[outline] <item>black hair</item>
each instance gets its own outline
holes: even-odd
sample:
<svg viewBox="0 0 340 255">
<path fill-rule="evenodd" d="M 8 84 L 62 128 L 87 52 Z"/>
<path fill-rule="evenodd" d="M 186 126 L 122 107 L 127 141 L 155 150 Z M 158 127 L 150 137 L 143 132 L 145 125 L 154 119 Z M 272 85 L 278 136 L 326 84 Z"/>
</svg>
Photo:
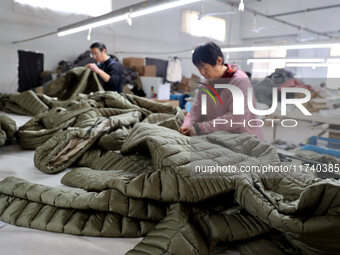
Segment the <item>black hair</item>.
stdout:
<svg viewBox="0 0 340 255">
<path fill-rule="evenodd" d="M 90 48 L 92 49 L 93 48 L 97 48 L 101 51 L 104 51 L 102 50 L 106 49 L 106 47 L 104 43 L 99 42 L 95 42 L 91 44 Z"/>
<path fill-rule="evenodd" d="M 200 45 L 196 47 L 192 56 L 192 61 L 195 66 L 198 66 L 205 63 L 214 66 L 216 66 L 218 57 L 222 57 L 222 63 L 224 63 L 224 56 L 219 46 L 213 42 L 209 42 L 203 45 Z"/>
<path fill-rule="evenodd" d="M 245 72 L 249 79 L 251 78 L 252 74 L 253 73 L 247 72 Z"/>
</svg>

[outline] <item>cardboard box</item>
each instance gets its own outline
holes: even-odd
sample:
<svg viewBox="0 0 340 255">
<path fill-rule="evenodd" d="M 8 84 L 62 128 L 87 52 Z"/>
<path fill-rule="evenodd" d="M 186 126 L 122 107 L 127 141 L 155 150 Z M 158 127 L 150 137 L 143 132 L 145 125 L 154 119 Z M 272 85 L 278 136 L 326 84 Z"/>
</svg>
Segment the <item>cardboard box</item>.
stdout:
<svg viewBox="0 0 340 255">
<path fill-rule="evenodd" d="M 178 89 L 181 90 L 188 92 L 190 92 L 190 90 L 196 88 L 198 86 L 197 81 L 201 80 L 200 79 L 199 77 L 193 74 L 192 75 L 190 79 L 184 76 L 182 76 L 182 79 L 178 86 Z"/>
<path fill-rule="evenodd" d="M 184 76 L 182 76 L 182 79 L 180 83 L 179 83 L 177 88 L 179 89 L 177 90 L 190 91 L 190 89 L 189 85 L 190 79 Z"/>
<path fill-rule="evenodd" d="M 331 106 L 328 100 L 323 98 L 314 98 L 313 100 L 312 98 L 309 102 L 313 109 L 315 109 L 317 111 L 329 109 Z"/>
<path fill-rule="evenodd" d="M 196 75 L 192 74 L 191 78 L 189 82 L 189 91 L 190 89 L 192 90 L 196 88 L 197 86 L 198 88 L 198 83 L 196 83 L 200 81 L 200 77 Z"/>
<path fill-rule="evenodd" d="M 292 93 L 295 95 L 292 97 L 297 98 L 304 98 L 307 96 L 303 93 Z M 320 97 L 318 95 L 318 92 L 314 91 L 310 91 L 312 100 L 314 98 Z"/>
<path fill-rule="evenodd" d="M 329 131 L 329 138 L 338 139 L 340 139 L 340 125 L 330 125 L 329 128 L 335 131 Z"/>
<path fill-rule="evenodd" d="M 313 98 L 308 102 L 303 104 L 306 108 L 308 111 L 313 112 L 318 112 L 321 110 L 326 110 L 331 108 L 332 107 L 328 99 L 323 98 L 315 97 L 317 98 Z"/>
<path fill-rule="evenodd" d="M 140 58 L 131 57 L 127 58 L 123 58 L 123 65 L 127 67 L 132 67 L 130 68 L 137 66 L 144 66 L 144 58 Z"/>
<path fill-rule="evenodd" d="M 182 79 L 180 83 L 183 84 L 188 84 L 190 80 L 191 79 L 184 76 L 182 76 Z"/>
<path fill-rule="evenodd" d="M 340 140 L 340 133 L 335 132 L 331 132 L 330 130 L 329 134 L 329 138 L 338 139 Z"/>
<path fill-rule="evenodd" d="M 156 66 L 154 65 L 145 65 L 144 67 L 144 71 L 143 76 L 151 77 L 155 77 L 156 75 Z"/>
<path fill-rule="evenodd" d="M 154 65 L 137 65 L 130 68 L 133 68 L 137 73 L 138 71 L 139 76 L 154 77 L 156 76 L 156 66 Z"/>
<path fill-rule="evenodd" d="M 146 66 L 141 65 L 143 66 L 133 66 L 132 68 L 137 72 L 138 72 L 139 75 L 142 76 L 144 75 L 144 67 Z"/>
</svg>

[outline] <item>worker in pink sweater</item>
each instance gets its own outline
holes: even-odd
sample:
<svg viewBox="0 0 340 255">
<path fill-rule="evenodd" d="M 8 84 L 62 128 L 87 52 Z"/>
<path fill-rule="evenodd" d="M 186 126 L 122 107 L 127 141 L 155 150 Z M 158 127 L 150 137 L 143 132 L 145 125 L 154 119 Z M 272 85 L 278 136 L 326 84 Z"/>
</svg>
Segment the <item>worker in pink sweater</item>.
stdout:
<svg viewBox="0 0 340 255">
<path fill-rule="evenodd" d="M 224 64 L 224 56 L 219 46 L 212 42 L 196 47 L 192 56 L 193 63 L 198 69 L 202 76 L 206 78 L 206 82 L 202 83 L 190 111 L 186 117 L 182 126 L 179 131 L 185 135 L 200 135 L 222 130 L 238 133 L 246 132 L 254 135 L 259 139 L 263 140 L 263 136 L 262 129 L 257 121 L 258 117 L 250 111 L 247 104 L 248 92 L 248 88 L 252 88 L 251 82 L 246 74 L 241 70 L 232 68 L 229 64 Z M 238 115 L 233 115 L 233 97 L 231 91 L 225 88 L 214 88 L 214 84 L 228 84 L 236 86 L 242 91 L 245 99 L 244 114 Z M 215 101 L 207 95 L 206 106 L 206 114 L 202 114 L 201 103 L 202 94 L 207 94 L 207 91 L 210 91 L 212 95 L 216 92 L 220 98 L 214 95 Z M 253 92 L 253 104 L 256 109 L 256 100 Z M 251 124 L 247 122 L 251 119 Z M 221 120 L 216 122 L 216 119 Z"/>
</svg>

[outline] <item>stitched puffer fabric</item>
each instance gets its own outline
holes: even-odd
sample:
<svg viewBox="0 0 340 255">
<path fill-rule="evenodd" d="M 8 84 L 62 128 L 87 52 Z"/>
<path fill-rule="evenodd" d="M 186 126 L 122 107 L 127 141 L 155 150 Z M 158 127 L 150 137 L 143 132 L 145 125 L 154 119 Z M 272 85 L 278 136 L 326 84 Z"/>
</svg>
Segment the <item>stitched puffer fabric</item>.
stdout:
<svg viewBox="0 0 340 255">
<path fill-rule="evenodd" d="M 88 68 L 84 67 L 76 67 L 59 77 L 50 84 L 48 86 L 45 90 L 45 95 L 52 97 L 56 97 L 61 100 L 66 100 L 71 99 L 77 97 L 79 93 L 88 94 L 92 92 L 104 91 L 98 79 L 97 75 Z"/>
<path fill-rule="evenodd" d="M 35 116 L 39 114 L 47 111 L 50 109 L 57 107 L 62 107 L 69 106 L 76 103 L 79 103 L 80 100 L 86 100 L 88 95 L 82 94 L 78 94 L 75 99 L 66 100 L 62 101 L 42 94 L 35 94 L 33 91 L 29 90 L 21 93 L 11 94 L 0 94 L 0 110 L 5 112 L 17 114 L 22 115 L 26 115 Z"/>
<path fill-rule="evenodd" d="M 268 173 L 258 172 L 243 173 L 239 172 L 215 173 L 195 170 L 209 169 L 213 166 L 233 166 L 238 170 L 245 166 L 261 167 L 267 165 L 279 167 L 283 166 L 274 147 L 260 141 L 251 135 L 220 132 L 190 138 L 182 135 L 177 131 L 184 119 L 183 111 L 168 104 L 163 104 L 132 95 L 100 91 L 88 94 L 78 94 L 89 90 L 74 88 L 66 92 L 64 85 L 68 79 L 80 83 L 87 70 L 78 70 L 68 78 L 62 78 L 61 87 L 51 87 L 52 94 L 68 100 L 58 100 L 45 95 L 35 95 L 31 90 L 20 94 L 0 95 L 0 110 L 35 116 L 18 130 L 17 138 L 23 149 L 36 149 L 34 160 L 36 168 L 51 175 L 72 166 L 62 179 L 65 188 L 57 188 L 31 183 L 15 177 L 8 177 L 0 182 L 0 220 L 15 225 L 49 231 L 80 235 L 115 237 L 144 237 L 142 241 L 126 254 L 132 255 L 183 254 L 209 254 L 210 250 L 220 242 L 235 246 L 245 255 L 266 254 L 338 254 L 340 249 L 340 182 L 334 179 L 322 180 L 309 173 L 292 171 Z M 94 87 L 85 81 L 81 88 Z"/>
<path fill-rule="evenodd" d="M 23 115 L 35 115 L 43 112 L 48 110 L 49 108 L 33 91 L 29 90 L 19 94 L 0 94 L 0 110 L 2 111 Z"/>
<path fill-rule="evenodd" d="M 58 132 L 65 129 L 72 130 L 76 128 L 90 128 L 99 119 L 106 117 L 111 118 L 114 126 L 106 133 L 98 137 L 100 146 L 106 150 L 116 150 L 120 149 L 121 145 L 135 123 L 142 122 L 146 122 L 178 130 L 184 118 L 183 112 L 178 108 L 176 108 L 169 104 L 163 104 L 144 98 L 132 95 L 119 94 L 115 92 L 97 92 L 87 95 L 81 94 L 72 100 L 62 101 L 56 101 L 45 96 L 38 100 L 42 103 L 46 102 L 51 108 L 43 112 L 36 115 L 18 130 L 18 139 L 22 148 L 27 149 L 36 149 L 50 139 Z"/>
<path fill-rule="evenodd" d="M 2 114 L 0 114 L 0 146 L 2 146 L 7 142 L 11 140 L 14 136 L 17 130 L 16 124 L 14 120 L 13 120 L 7 116 Z"/>
<path fill-rule="evenodd" d="M 145 237 L 128 255 L 144 254 L 208 254 L 210 249 L 220 242 L 226 242 L 236 245 L 243 254 L 337 254 L 340 248 L 340 182 L 335 180 L 323 180 L 301 172 L 277 172 L 270 175 L 255 172 L 251 173 L 236 173 L 210 174 L 194 171 L 196 166 L 223 165 L 233 164 L 237 169 L 245 165 L 260 166 L 267 163 L 277 167 L 281 165 L 275 148 L 260 141 L 251 135 L 220 132 L 190 138 L 182 135 L 176 131 L 162 126 L 148 123 L 135 123 L 121 147 L 120 151 L 104 151 L 93 143 L 86 151 L 78 154 L 84 147 L 70 141 L 75 138 L 92 144 L 91 138 L 110 129 L 111 118 L 103 117 L 101 123 L 93 123 L 93 128 L 88 132 L 76 134 L 70 132 L 71 139 L 58 140 L 59 132 L 53 136 L 61 145 L 52 155 L 46 156 L 51 162 L 43 165 L 48 166 L 64 159 L 76 157 L 72 164 L 77 167 L 65 174 L 61 182 L 70 188 L 55 188 L 29 183 L 21 179 L 10 177 L 0 182 L 0 220 L 16 225 L 58 232 L 81 235 L 123 237 Z"/>
</svg>

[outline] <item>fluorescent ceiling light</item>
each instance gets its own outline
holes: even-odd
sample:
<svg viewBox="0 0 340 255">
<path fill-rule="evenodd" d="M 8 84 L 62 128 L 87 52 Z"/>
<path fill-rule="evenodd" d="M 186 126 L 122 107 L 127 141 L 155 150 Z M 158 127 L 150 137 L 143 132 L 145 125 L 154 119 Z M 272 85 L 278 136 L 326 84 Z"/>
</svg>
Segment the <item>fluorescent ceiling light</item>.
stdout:
<svg viewBox="0 0 340 255">
<path fill-rule="evenodd" d="M 266 59 L 249 59 L 247 60 L 247 64 L 252 63 L 266 63 L 281 62 L 288 63 L 286 62 L 303 63 L 322 63 L 326 60 L 324 59 L 316 59 L 311 58 L 303 59 L 295 59 L 297 58 L 292 59 L 286 58 L 277 59 L 271 58 L 273 59 L 268 58 Z"/>
<path fill-rule="evenodd" d="M 286 67 L 312 67 L 313 69 L 317 67 L 328 67 L 328 64 L 326 63 L 288 63 L 287 62 Z"/>
<path fill-rule="evenodd" d="M 304 44 L 300 45 L 290 45 L 282 46 L 286 49 L 307 49 L 324 48 L 330 48 L 336 46 L 340 46 L 339 42 L 338 44 L 333 43 L 329 43 L 327 44 L 310 44 L 302 45 Z"/>
<path fill-rule="evenodd" d="M 310 49 L 323 48 L 340 47 L 340 43 L 325 43 L 323 44 L 306 44 L 286 45 L 276 45 L 260 46 L 240 47 L 222 48 L 223 53 L 224 52 L 237 52 L 256 51 L 263 51 L 274 50 L 278 50 L 287 49 L 285 50 L 292 49 Z"/>
<path fill-rule="evenodd" d="M 93 8 L 93 0 L 60 0 L 56 1 L 36 0 L 14 0 L 14 2 L 40 8 L 46 8 L 55 11 L 66 13 L 74 13 L 87 15 L 92 16 L 99 16 L 109 12 L 112 10 L 112 0 L 100 0 L 100 4 L 98 4 Z"/>
<path fill-rule="evenodd" d="M 128 17 L 125 13 L 124 15 L 117 16 L 112 18 L 96 22 L 90 24 L 77 27 L 69 29 L 64 31 L 58 32 L 57 36 L 63 36 L 75 33 L 86 30 L 101 26 L 109 24 L 114 23 L 128 19 Z"/>
<path fill-rule="evenodd" d="M 322 63 L 326 60 L 324 59 L 320 59 L 314 58 L 316 59 L 310 58 L 304 59 L 300 58 L 302 59 L 285 59 L 285 62 L 303 63 Z"/>
<path fill-rule="evenodd" d="M 340 63 L 340 59 L 338 58 L 331 58 L 326 60 L 328 61 L 325 63 L 306 63 L 308 62 L 302 63 L 286 63 L 286 67 L 313 67 L 311 68 L 320 67 L 328 67 L 334 65 L 339 65 Z"/>
<path fill-rule="evenodd" d="M 154 13 L 189 4 L 201 1 L 203 0 L 178 0 L 176 1 L 172 1 L 164 3 L 134 11 L 129 11 L 125 14 L 122 14 L 97 21 L 83 25 L 80 25 L 72 27 L 67 27 L 58 29 L 58 36 L 63 36 L 93 28 L 102 26 L 126 20 Z M 99 18 L 101 17 L 96 17 Z"/>
<path fill-rule="evenodd" d="M 151 7 L 141 10 L 133 12 L 130 14 L 131 18 L 134 18 L 157 12 L 158 12 L 169 9 L 185 5 L 200 1 L 202 0 L 178 0 L 172 2 L 159 5 L 155 6 L 156 7 Z"/>
<path fill-rule="evenodd" d="M 327 61 L 328 64 L 340 64 L 340 59 L 338 58 L 329 58 Z"/>
<path fill-rule="evenodd" d="M 253 74 L 254 72 L 261 73 L 271 73 L 276 70 L 274 69 L 276 68 L 271 68 L 273 69 L 252 69 Z"/>
<path fill-rule="evenodd" d="M 281 49 L 277 47 L 279 46 L 256 46 L 252 47 L 240 47 L 226 48 L 222 48 L 222 51 L 225 52 L 240 52 L 253 51 L 268 50 L 272 50 Z"/>
</svg>

